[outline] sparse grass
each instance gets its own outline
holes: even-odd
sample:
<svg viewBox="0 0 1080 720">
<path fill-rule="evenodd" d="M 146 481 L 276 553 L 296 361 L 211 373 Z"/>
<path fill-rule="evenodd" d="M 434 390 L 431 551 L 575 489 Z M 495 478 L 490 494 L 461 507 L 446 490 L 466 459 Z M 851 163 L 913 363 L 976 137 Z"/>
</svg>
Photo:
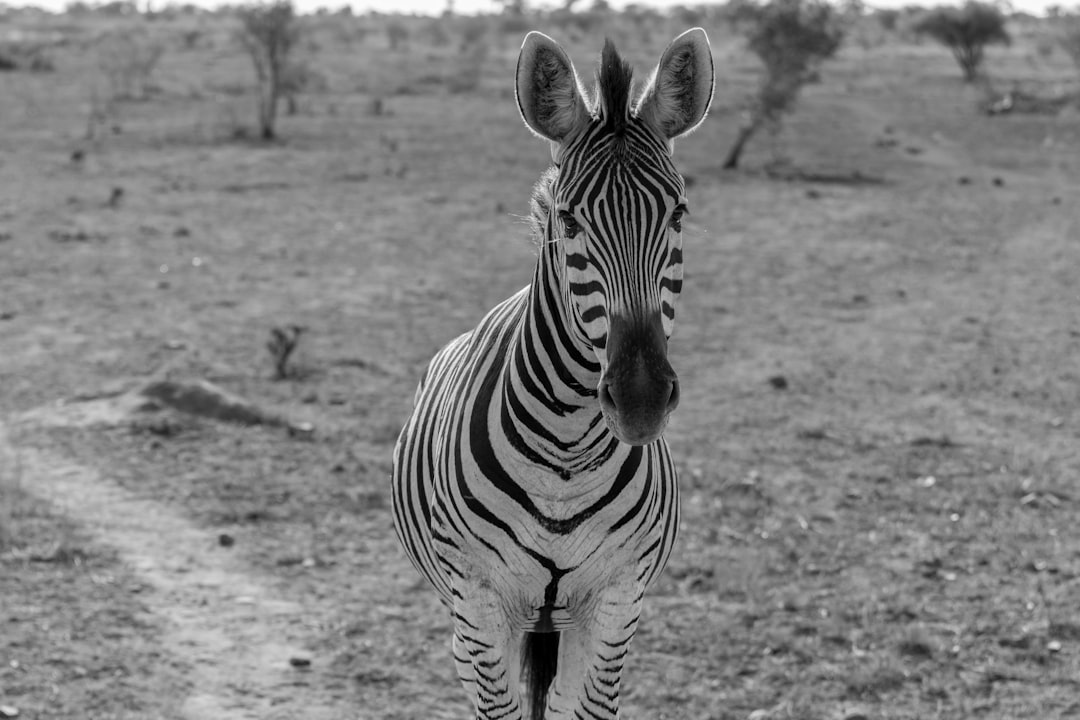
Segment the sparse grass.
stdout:
<svg viewBox="0 0 1080 720">
<path fill-rule="evenodd" d="M 22 471 L 18 453 L 14 452 L 0 454 L 0 553 L 10 551 L 15 545 L 19 536 L 18 526 L 20 518 L 26 513 L 24 497 L 22 490 Z M 5 449 L 0 445 L 0 453 Z"/>
<path fill-rule="evenodd" d="M 4 428 L 0 424 L 0 556 L 4 556 L 11 562 L 53 563 L 64 566 L 80 566 L 94 550 L 86 548 L 86 543 L 78 538 L 71 523 L 56 523 L 56 510 L 32 495 L 26 485 L 21 453 L 18 448 L 7 445 L 3 433 Z"/>
<path fill-rule="evenodd" d="M 879 660 L 866 666 L 859 667 L 849 674 L 845 674 L 844 683 L 848 699 L 881 701 L 882 696 L 898 691 L 909 679 L 909 674 L 892 662 Z"/>
<path fill-rule="evenodd" d="M 177 719 L 175 698 L 188 692 L 167 649 L 161 645 L 161 620 L 144 612 L 139 595 L 145 588 L 111 552 L 96 546 L 74 525 L 46 503 L 0 481 L 0 501 L 14 504 L 14 513 L 0 505 L 0 519 L 13 520 L 16 536 L 10 545 L 0 547 L 0 621 L 5 625 L 0 640 L 0 704 L 18 711 L 20 716 L 68 719 L 86 718 L 90 708 L 101 708 L 116 720 L 135 720 L 151 717 L 167 720 Z"/>
</svg>

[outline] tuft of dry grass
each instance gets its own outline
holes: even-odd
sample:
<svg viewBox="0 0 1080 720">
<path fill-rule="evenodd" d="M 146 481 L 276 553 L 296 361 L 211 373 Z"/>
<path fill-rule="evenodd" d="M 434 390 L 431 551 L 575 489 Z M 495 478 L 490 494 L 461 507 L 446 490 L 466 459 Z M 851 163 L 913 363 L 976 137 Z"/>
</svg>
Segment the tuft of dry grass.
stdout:
<svg viewBox="0 0 1080 720">
<path fill-rule="evenodd" d="M 95 551 L 79 538 L 70 523 L 54 524 L 54 511 L 27 490 L 20 450 L 6 444 L 0 434 L 0 452 L 7 456 L 0 458 L 0 556 L 6 555 L 12 561 L 55 564 L 69 566 L 80 566 Z"/>
<path fill-rule="evenodd" d="M 864 666 L 858 667 L 846 674 L 844 678 L 844 684 L 849 699 L 860 700 L 874 699 L 879 701 L 883 696 L 901 689 L 910 679 L 910 674 L 893 662 L 888 660 L 876 660 Z"/>
<path fill-rule="evenodd" d="M 937 654 L 936 644 L 924 628 L 912 628 L 902 636 L 895 648 L 900 656 L 914 660 L 933 660 Z"/>
<path fill-rule="evenodd" d="M 19 525 L 27 512 L 26 496 L 22 489 L 23 477 L 23 470 L 18 452 L 6 445 L 2 421 L 0 424 L 0 554 L 15 547 L 19 537 Z"/>
</svg>

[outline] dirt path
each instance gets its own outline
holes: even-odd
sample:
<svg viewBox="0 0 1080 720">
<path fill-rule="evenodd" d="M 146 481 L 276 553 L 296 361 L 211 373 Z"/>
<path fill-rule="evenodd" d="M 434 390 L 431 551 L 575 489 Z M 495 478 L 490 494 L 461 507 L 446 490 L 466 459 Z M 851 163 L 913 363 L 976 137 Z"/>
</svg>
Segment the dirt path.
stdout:
<svg viewBox="0 0 1080 720">
<path fill-rule="evenodd" d="M 309 624 L 318 621 L 318 611 L 283 599 L 266 583 L 248 573 L 213 534 L 198 528 L 175 511 L 155 501 L 133 494 L 97 471 L 43 451 L 11 445 L 6 426 L 0 422 L 0 470 L 8 472 L 16 462 L 24 489 L 49 502 L 81 525 L 99 542 L 115 548 L 137 576 L 152 588 L 143 596 L 149 610 L 164 619 L 169 632 L 164 639 L 167 650 L 188 668 L 192 692 L 180 703 L 179 716 L 193 720 L 237 720 L 302 717 L 312 720 L 342 716 L 344 708 L 320 707 L 303 668 L 293 667 L 289 660 L 304 656 L 302 648 Z"/>
</svg>

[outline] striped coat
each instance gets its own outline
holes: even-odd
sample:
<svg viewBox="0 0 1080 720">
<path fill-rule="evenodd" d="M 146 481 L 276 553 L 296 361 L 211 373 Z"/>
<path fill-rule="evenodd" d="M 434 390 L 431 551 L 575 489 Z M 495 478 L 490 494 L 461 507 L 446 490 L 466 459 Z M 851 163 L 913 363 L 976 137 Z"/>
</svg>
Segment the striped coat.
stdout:
<svg viewBox="0 0 1080 720">
<path fill-rule="evenodd" d="M 701 122 L 712 95 L 712 63 L 702 30 L 681 35 L 666 51 L 654 76 L 634 105 L 629 70 L 610 44 L 605 48 L 595 100 L 587 95 L 563 50 L 538 32 L 526 38 L 518 71 L 518 100 L 528 126 L 552 142 L 556 166 L 542 177 L 534 193 L 532 217 L 540 248 L 533 283 L 492 309 L 475 328 L 452 341 L 433 358 L 417 390 L 413 412 L 395 448 L 393 487 L 395 526 L 408 555 L 452 611 L 457 671 L 481 718 L 616 718 L 622 669 L 646 590 L 667 562 L 679 523 L 675 465 L 661 433 L 678 400 L 678 381 L 665 356 L 682 275 L 681 219 L 685 204 L 682 180 L 670 162 L 670 140 Z"/>
</svg>

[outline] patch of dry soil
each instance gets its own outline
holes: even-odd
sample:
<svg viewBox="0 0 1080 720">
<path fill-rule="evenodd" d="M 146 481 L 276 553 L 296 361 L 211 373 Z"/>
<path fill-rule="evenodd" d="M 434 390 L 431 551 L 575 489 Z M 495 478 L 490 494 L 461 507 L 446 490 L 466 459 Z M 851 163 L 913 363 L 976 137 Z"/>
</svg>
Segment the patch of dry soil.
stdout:
<svg viewBox="0 0 1080 720">
<path fill-rule="evenodd" d="M 321 707 L 305 677 L 303 644 L 319 612 L 284 599 L 266 582 L 246 571 L 212 533 L 198 528 L 180 514 L 155 500 L 132 493 L 90 467 L 80 465 L 43 451 L 10 445 L 7 428 L 0 422 L 0 470 L 10 472 L 16 461 L 24 489 L 47 501 L 82 525 L 97 541 L 115 548 L 134 572 L 152 588 L 143 596 L 149 610 L 164 619 L 170 629 L 166 637 L 167 650 L 188 666 L 192 693 L 181 702 L 180 715 L 193 720 L 238 720 L 303 717 L 313 720 L 342 717 L 342 708 Z M 48 416 L 52 424 L 62 424 L 63 415 L 37 412 L 34 420 L 22 419 L 17 422 L 40 422 Z"/>
</svg>

